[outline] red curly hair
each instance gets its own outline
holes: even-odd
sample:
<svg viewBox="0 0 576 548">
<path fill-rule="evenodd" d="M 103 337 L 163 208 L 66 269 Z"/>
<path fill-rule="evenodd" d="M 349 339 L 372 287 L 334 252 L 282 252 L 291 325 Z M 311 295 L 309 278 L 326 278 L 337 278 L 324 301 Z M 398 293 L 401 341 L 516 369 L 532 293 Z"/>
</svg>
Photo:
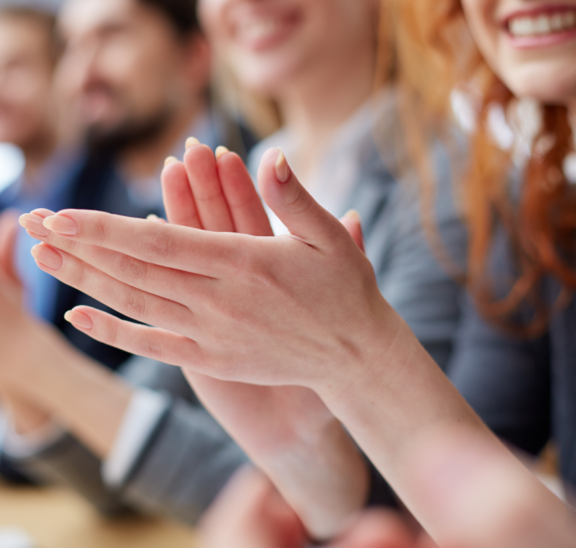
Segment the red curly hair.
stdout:
<svg viewBox="0 0 576 548">
<path fill-rule="evenodd" d="M 469 249 L 467 281 L 482 313 L 488 318 L 508 327 L 521 304 L 530 304 L 533 315 L 522 328 L 524 334 L 535 334 L 545 330 L 554 307 L 544 301 L 541 294 L 541 283 L 545 277 L 553 276 L 562 286 L 560 304 L 576 287 L 576 271 L 574 257 L 576 237 L 576 189 L 567 181 L 563 168 L 565 158 L 574 148 L 567 108 L 544 104 L 542 130 L 537 137 L 524 174 L 519 200 L 510 194 L 511 153 L 500 148 L 491 136 L 487 121 L 490 110 L 497 104 L 505 114 L 515 97 L 489 68 L 476 47 L 466 23 L 460 0 L 383 0 L 382 49 L 396 48 L 393 56 L 383 51 L 381 58 L 387 60 L 382 71 L 390 72 L 390 59 L 394 58 L 395 77 L 407 98 L 406 130 L 413 156 L 422 167 L 421 178 L 429 178 L 423 129 L 423 119 L 435 125 L 451 116 L 451 94 L 456 89 L 473 87 L 481 96 L 476 127 L 471 138 L 471 154 L 464 187 L 466 218 L 469 229 Z M 516 261 L 517 275 L 507 295 L 497 297 L 487 264 L 496 227 L 504 227 L 512 244 Z M 431 200 L 426 199 L 425 225 L 430 228 Z"/>
</svg>

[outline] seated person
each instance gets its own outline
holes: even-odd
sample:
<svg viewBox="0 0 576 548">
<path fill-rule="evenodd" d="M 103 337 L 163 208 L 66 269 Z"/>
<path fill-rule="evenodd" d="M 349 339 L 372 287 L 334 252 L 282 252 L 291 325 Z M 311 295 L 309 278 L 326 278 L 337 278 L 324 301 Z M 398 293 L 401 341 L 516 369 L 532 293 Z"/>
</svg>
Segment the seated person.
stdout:
<svg viewBox="0 0 576 548">
<path fill-rule="evenodd" d="M 5 108 L 0 111 L 1 138 L 21 146 L 28 158 L 25 176 L 0 195 L 1 208 L 23 210 L 31 205 L 94 207 L 137 217 L 163 213 L 159 174 L 166 154 L 182 154 L 186 135 L 195 134 L 215 147 L 220 142 L 240 151 L 250 135 L 210 106 L 208 100 L 209 50 L 196 25 L 193 1 L 171 2 L 74 0 L 65 2 L 59 24 L 65 47 L 52 84 L 57 41 L 50 16 L 34 11 L 3 7 L 0 22 L 8 30 L 1 37 L 2 66 L 10 67 L 0 92 Z M 193 522 L 246 457 L 201 406 L 180 372 L 159 362 L 139 360 L 75 334 L 61 318 L 69 305 L 92 302 L 78 292 L 39 276 L 28 260 L 33 241 L 24 233 L 15 234 L 6 218 L 2 235 L 5 251 L 0 269 L 10 280 L 1 283 L 22 293 L 29 306 L 18 330 L 2 330 L 0 392 L 13 422 L 4 447 L 4 459 L 40 479 L 56 480 L 72 486 L 108 512 L 124 506 L 165 513 Z M 66 103 L 66 115 L 75 114 L 87 132 L 86 146 L 71 155 L 64 136 L 60 137 L 55 102 Z M 22 94 L 20 76 L 26 70 L 32 80 L 34 95 Z M 182 470 L 186 480 L 173 483 L 173 468 Z M 197 459 L 190 459 L 190 447 L 197 449 Z M 1 306 L 0 313 L 8 319 L 8 307 Z"/>
</svg>

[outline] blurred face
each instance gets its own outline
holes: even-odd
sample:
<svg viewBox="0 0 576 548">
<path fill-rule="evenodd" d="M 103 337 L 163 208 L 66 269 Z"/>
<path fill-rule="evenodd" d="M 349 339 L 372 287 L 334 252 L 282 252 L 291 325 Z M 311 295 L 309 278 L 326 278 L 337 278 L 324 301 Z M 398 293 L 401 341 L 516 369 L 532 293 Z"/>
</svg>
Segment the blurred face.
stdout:
<svg viewBox="0 0 576 548">
<path fill-rule="evenodd" d="M 0 15 L 0 142 L 10 142 L 23 148 L 34 142 L 44 133 L 51 122 L 52 96 L 52 61 L 50 57 L 50 39 L 48 31 L 41 23 L 20 16 Z"/>
<path fill-rule="evenodd" d="M 273 95 L 281 92 L 285 87 L 299 82 L 323 68 L 351 55 L 369 39 L 374 39 L 374 22 L 377 3 L 373 0 L 200 0 L 199 11 L 202 24 L 212 45 L 229 63 L 242 84 L 255 92 Z"/>
<path fill-rule="evenodd" d="M 462 0 L 468 23 L 479 47 L 490 66 L 517 96 L 534 98 L 547 103 L 574 104 L 576 100 L 576 0 Z"/>
<path fill-rule="evenodd" d="M 188 51 L 167 19 L 160 12 L 135 0 L 67 0 L 61 13 L 60 25 L 66 48 L 58 73 L 58 79 L 62 90 L 71 100 L 83 122 L 96 140 L 128 140 L 132 137 L 161 130 L 179 108 L 190 100 L 192 90 L 187 71 Z"/>
</svg>

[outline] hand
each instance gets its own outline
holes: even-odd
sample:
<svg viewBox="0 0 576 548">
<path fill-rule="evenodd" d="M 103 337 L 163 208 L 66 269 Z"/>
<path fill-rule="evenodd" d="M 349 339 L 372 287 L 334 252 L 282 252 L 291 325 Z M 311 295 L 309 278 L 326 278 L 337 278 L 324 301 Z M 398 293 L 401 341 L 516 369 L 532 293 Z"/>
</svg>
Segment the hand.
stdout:
<svg viewBox="0 0 576 548">
<path fill-rule="evenodd" d="M 262 473 L 250 468 L 239 471 L 212 506 L 201 522 L 199 532 L 199 548 L 228 548 L 232 546 L 236 548 L 304 548 L 308 545 L 303 528 L 296 515 L 278 493 L 271 482 Z M 329 544 L 326 548 L 423 548 L 397 514 L 384 510 L 364 511 L 360 516 L 354 518 L 341 536 Z"/>
<path fill-rule="evenodd" d="M 378 354 L 392 343 L 401 323 L 379 294 L 372 267 L 341 224 L 315 203 L 294 177 L 278 151 L 268 151 L 259 174 L 261 191 L 268 203 L 291 230 L 292 237 L 257 238 L 236 234 L 215 234 L 182 227 L 160 225 L 93 212 L 67 211 L 43 221 L 48 230 L 40 238 L 54 247 L 42 245 L 34 250 L 40 268 L 133 318 L 163 329 L 154 329 L 121 321 L 85 307 L 70 314 L 70 320 L 79 328 L 98 340 L 220 379 L 268 385 L 296 384 L 313 388 L 326 395 L 339 394 L 357 380 L 364 366 L 374 360 L 372 340 L 381 343 Z M 31 218 L 25 217 L 22 222 L 25 227 Z"/>
<path fill-rule="evenodd" d="M 28 365 L 30 362 L 29 357 L 30 341 L 35 341 L 35 347 L 48 335 L 41 325 L 28 316 L 23 307 L 23 288 L 14 266 L 15 244 L 19 227 L 17 215 L 11 211 L 6 211 L 0 217 L 0 346 L 1 350 L 0 361 L 0 399 L 7 410 L 17 431 L 22 432 L 33 430 L 46 422 L 49 418 L 45 411 L 26 401 L 22 394 L 30 381 Z"/>
<path fill-rule="evenodd" d="M 28 316 L 23 307 L 23 288 L 14 267 L 14 257 L 18 226 L 17 216 L 12 211 L 7 211 L 0 216 L 0 347 L 2 351 L 0 373 L 0 390 L 5 391 L 12 387 L 17 380 L 21 380 L 22 373 L 19 366 L 22 356 L 30 345 L 30 340 L 34 340 L 32 333 L 36 332 L 37 325 Z"/>
<path fill-rule="evenodd" d="M 9 210 L 0 215 L 0 275 L 4 276 L 9 280 L 18 286 L 21 286 L 21 282 L 16 272 L 14 265 L 14 252 L 18 229 L 19 229 L 17 213 Z"/>
<path fill-rule="evenodd" d="M 329 537 L 339 530 L 343 519 L 362 506 L 367 496 L 368 482 L 365 462 L 346 432 L 313 392 L 304 388 L 283 388 L 281 392 L 252 385 L 238 385 L 222 383 L 198 374 L 202 370 L 187 368 L 187 375 L 208 408 L 232 434 L 254 460 L 274 478 L 282 493 L 297 510 L 312 533 L 319 538 Z M 186 154 L 185 165 L 177 162 L 168 165 L 163 178 L 167 209 L 171 221 L 175 220 L 189 227 L 214 231 L 249 230 L 257 234 L 272 235 L 268 220 L 251 180 L 237 155 L 225 154 L 216 165 L 213 155 L 207 147 L 193 146 Z M 358 220 L 354 216 L 344 219 L 361 244 L 361 232 Z M 343 228 L 336 222 L 348 245 L 366 261 Z M 122 273 L 133 267 L 124 263 L 117 265 Z M 34 217 L 47 217 L 52 212 L 36 211 Z M 100 248 L 90 246 L 90 254 L 106 252 Z M 285 470 L 299 466 L 293 475 Z M 28 226 L 29 217 L 24 217 L 23 224 Z M 156 354 L 157 359 L 172 362 Z M 163 230 L 166 225 L 155 225 Z"/>
<path fill-rule="evenodd" d="M 252 458 L 254 462 L 268 473 L 284 496 L 298 512 L 310 532 L 318 538 L 329 538 L 340 530 L 342 521 L 363 506 L 367 495 L 368 481 L 366 466 L 356 447 L 342 427 L 314 392 L 302 387 L 267 387 L 221 381 L 188 371 L 187 377 L 204 404 Z M 239 157 L 230 153 L 220 153 L 217 163 L 209 147 L 195 145 L 189 148 L 182 163 L 173 160 L 166 166 L 162 178 L 165 204 L 170 223 L 217 232 L 235 232 L 266 236 L 272 235 L 269 221 L 249 175 Z M 361 231 L 355 217 L 344 219 L 361 240 Z"/>
<path fill-rule="evenodd" d="M 198 540 L 198 548 L 304 548 L 306 544 L 306 536 L 303 526 L 295 513 L 283 500 L 267 477 L 254 468 L 245 468 L 236 473 L 216 499 L 202 519 L 199 525 Z"/>
</svg>

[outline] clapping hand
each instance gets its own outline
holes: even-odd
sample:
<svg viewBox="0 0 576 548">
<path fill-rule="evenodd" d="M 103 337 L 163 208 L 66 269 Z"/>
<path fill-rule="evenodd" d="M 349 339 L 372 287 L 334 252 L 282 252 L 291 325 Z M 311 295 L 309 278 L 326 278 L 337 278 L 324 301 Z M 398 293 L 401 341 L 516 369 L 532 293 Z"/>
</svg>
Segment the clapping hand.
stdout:
<svg viewBox="0 0 576 548">
<path fill-rule="evenodd" d="M 276 388 L 218 380 L 202 374 L 194 367 L 185 367 L 186 375 L 205 405 L 256 462 L 274 478 L 284 495 L 298 511 L 311 533 L 318 537 L 329 537 L 339 529 L 343 520 L 362 506 L 367 495 L 367 475 L 364 461 L 348 435 L 314 392 L 306 388 L 285 386 Z M 172 158 L 167 164 L 162 177 L 165 205 L 170 224 L 189 228 L 189 234 L 205 231 L 251 235 L 247 242 L 255 241 L 254 235 L 272 241 L 272 231 L 261 201 L 246 169 L 237 155 L 219 150 L 218 162 L 208 147 L 195 143 L 188 147 L 183 163 Z M 153 275 L 149 267 L 119 254 L 114 255 L 95 245 L 83 246 L 47 231 L 40 235 L 35 228 L 31 234 L 53 245 L 61 245 L 71 253 L 111 259 L 118 272 L 135 280 L 142 277 L 145 268 L 145 278 Z M 53 213 L 45 210 L 38 210 L 31 216 L 23 217 L 24 226 L 33 227 Z M 351 215 L 343 220 L 361 245 L 361 231 L 357 218 Z M 146 336 L 141 325 L 123 324 L 131 330 L 136 329 L 141 335 L 132 332 L 125 335 L 129 338 Z M 153 357 L 182 365 L 164 353 L 153 352 Z M 80 328 L 85 324 L 75 322 L 75 318 L 84 316 L 84 311 L 74 311 L 69 319 Z M 216 279 L 192 275 L 196 282 L 212 284 Z M 117 295 L 120 288 L 116 281 L 108 289 L 109 295 Z M 184 272 L 172 271 L 189 288 Z M 164 230 L 167 226 L 145 223 L 146 228 Z M 132 350 L 149 356 L 150 344 L 146 350 L 132 346 Z M 86 279 L 81 288 L 90 293 L 91 280 Z M 113 318 L 103 315 L 93 319 L 107 322 Z M 94 334 L 99 331 L 95 323 L 89 333 Z M 41 262 L 42 247 L 35 256 Z M 100 300 L 106 301 L 106 297 L 98 291 Z M 174 287 L 169 290 L 181 291 L 182 287 Z M 101 324 L 105 332 L 111 327 Z M 267 365 L 273 369 L 276 363 L 272 362 Z M 182 313 L 183 308 L 172 301 Z M 239 346 L 238 357 L 243 352 Z"/>
</svg>

